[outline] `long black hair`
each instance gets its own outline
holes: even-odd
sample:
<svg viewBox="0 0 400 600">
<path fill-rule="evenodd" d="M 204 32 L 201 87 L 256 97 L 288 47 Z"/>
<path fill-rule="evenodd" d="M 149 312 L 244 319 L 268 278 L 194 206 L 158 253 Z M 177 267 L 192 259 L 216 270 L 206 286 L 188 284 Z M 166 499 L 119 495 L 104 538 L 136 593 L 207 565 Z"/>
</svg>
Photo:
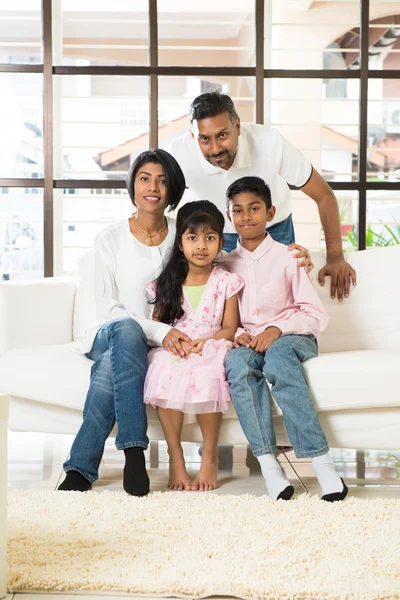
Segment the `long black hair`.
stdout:
<svg viewBox="0 0 400 600">
<path fill-rule="evenodd" d="M 183 292 L 182 287 L 188 273 L 189 267 L 187 260 L 181 248 L 183 234 L 188 230 L 193 233 L 210 229 L 216 232 L 222 239 L 225 219 L 223 215 L 213 203 L 207 200 L 198 200 L 186 204 L 177 212 L 176 235 L 170 256 L 164 268 L 156 281 L 156 296 L 154 300 L 156 315 L 159 321 L 172 325 L 183 316 L 184 312 L 182 306 Z"/>
<path fill-rule="evenodd" d="M 136 207 L 134 195 L 134 185 L 137 173 L 144 164 L 149 163 L 160 164 L 163 168 L 166 180 L 167 200 L 167 205 L 170 210 L 174 210 L 178 205 L 184 193 L 186 185 L 184 175 L 180 166 L 174 157 L 166 151 L 162 149 L 151 149 L 143 152 L 137 157 L 130 167 L 126 180 L 127 189 L 132 202 Z"/>
</svg>

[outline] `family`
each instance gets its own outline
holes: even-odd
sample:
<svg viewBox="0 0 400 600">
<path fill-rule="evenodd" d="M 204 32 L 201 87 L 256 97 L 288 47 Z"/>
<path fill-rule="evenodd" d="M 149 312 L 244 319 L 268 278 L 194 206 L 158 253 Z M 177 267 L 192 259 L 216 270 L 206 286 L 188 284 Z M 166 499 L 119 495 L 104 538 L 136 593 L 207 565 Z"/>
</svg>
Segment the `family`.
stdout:
<svg viewBox="0 0 400 600">
<path fill-rule="evenodd" d="M 125 452 L 123 486 L 128 495 L 145 496 L 151 491 L 143 453 L 148 446 L 146 404 L 155 407 L 167 442 L 170 464 L 169 489 L 181 491 L 208 491 L 217 487 L 218 441 L 221 418 L 232 401 L 251 450 L 259 462 L 270 498 L 289 500 L 295 492 L 275 456 L 277 448 L 271 413 L 269 382 L 272 395 L 282 411 L 287 434 L 297 457 L 311 457 L 323 500 L 331 502 L 345 499 L 349 489 L 337 473 L 309 393 L 303 362 L 318 355 L 318 338 L 329 319 L 308 274 L 313 265 L 306 249 L 294 244 L 294 230 L 290 207 L 289 184 L 299 188 L 317 202 L 327 246 L 327 265 L 318 273 L 321 286 L 327 274 L 331 279 L 331 295 L 341 301 L 349 294 L 350 283 L 356 284 L 356 273 L 343 258 L 337 202 L 328 185 L 304 157 L 275 130 L 261 125 L 241 124 L 230 96 L 214 91 L 197 96 L 189 109 L 190 131 L 170 146 L 169 152 L 159 149 L 142 152 L 133 163 L 127 178 L 127 188 L 134 207 L 134 215 L 107 228 L 95 239 L 95 290 L 97 323 L 85 332 L 81 350 L 93 362 L 82 422 L 64 467 L 67 476 L 58 489 L 64 491 L 87 491 L 97 478 L 106 440 L 117 423 L 116 448 Z M 181 443 L 181 434 L 185 413 L 195 414 L 203 435 L 202 463 L 197 476 L 192 482 L 187 474 Z M 200 199 L 180 207 L 174 220 L 167 213 L 178 208 L 187 184 Z"/>
</svg>

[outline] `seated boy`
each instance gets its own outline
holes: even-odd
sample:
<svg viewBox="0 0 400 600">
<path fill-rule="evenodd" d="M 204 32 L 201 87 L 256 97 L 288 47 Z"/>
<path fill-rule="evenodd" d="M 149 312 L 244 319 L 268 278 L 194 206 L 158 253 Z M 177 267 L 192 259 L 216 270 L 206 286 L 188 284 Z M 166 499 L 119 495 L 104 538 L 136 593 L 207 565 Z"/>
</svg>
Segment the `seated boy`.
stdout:
<svg viewBox="0 0 400 600">
<path fill-rule="evenodd" d="M 297 457 L 312 457 L 312 464 L 322 491 L 322 499 L 331 502 L 345 499 L 348 491 L 347 487 L 336 471 L 309 392 L 303 362 L 318 355 L 318 337 L 328 323 L 328 316 L 305 270 L 297 267 L 297 262 L 284 245 L 274 241 L 266 231 L 266 223 L 273 219 L 275 212 L 268 186 L 259 177 L 244 177 L 231 184 L 227 191 L 227 214 L 239 235 L 238 248 L 224 258 L 221 266 L 241 276 L 246 285 L 239 294 L 239 307 L 241 326 L 237 332 L 233 349 L 227 354 L 226 373 L 233 402 L 240 422 L 254 455 L 259 460 L 270 498 L 289 500 L 295 492 L 275 456 L 277 448 L 272 419 L 269 392 L 265 379 L 271 384 L 273 397 L 282 411 L 287 433 Z"/>
</svg>

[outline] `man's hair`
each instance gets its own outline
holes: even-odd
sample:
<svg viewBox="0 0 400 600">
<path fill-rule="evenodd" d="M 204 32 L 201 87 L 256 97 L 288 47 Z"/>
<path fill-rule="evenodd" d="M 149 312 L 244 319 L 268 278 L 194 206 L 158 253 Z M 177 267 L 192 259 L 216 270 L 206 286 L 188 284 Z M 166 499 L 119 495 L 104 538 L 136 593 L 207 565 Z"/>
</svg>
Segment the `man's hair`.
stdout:
<svg viewBox="0 0 400 600">
<path fill-rule="evenodd" d="M 234 104 L 230 96 L 217 90 L 213 90 L 204 93 L 196 97 L 191 104 L 188 113 L 190 123 L 192 126 L 194 119 L 196 121 L 207 118 L 211 118 L 228 111 L 230 120 L 235 123 L 238 117 Z"/>
<path fill-rule="evenodd" d="M 239 179 L 232 183 L 228 188 L 226 192 L 227 205 L 228 209 L 233 197 L 239 194 L 248 192 L 252 193 L 264 201 L 268 210 L 272 206 L 271 193 L 269 187 L 262 178 L 254 176 L 247 176 Z"/>
</svg>

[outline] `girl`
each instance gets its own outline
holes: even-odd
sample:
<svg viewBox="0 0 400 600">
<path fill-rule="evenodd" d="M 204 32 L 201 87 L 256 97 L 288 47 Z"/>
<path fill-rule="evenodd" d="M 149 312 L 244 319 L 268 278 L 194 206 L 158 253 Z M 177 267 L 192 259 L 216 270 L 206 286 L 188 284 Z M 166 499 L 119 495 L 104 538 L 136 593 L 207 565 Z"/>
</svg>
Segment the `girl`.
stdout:
<svg viewBox="0 0 400 600">
<path fill-rule="evenodd" d="M 223 245 L 224 216 L 210 201 L 202 200 L 186 204 L 178 211 L 176 237 L 170 257 L 160 276 L 147 289 L 151 302 L 155 304 L 153 319 L 170 325 L 189 336 L 191 343 L 182 342 L 183 350 L 178 351 L 172 339 L 149 353 L 149 367 L 145 382 L 144 401 L 156 407 L 167 443 L 170 460 L 169 488 L 175 490 L 198 490 L 207 491 L 215 488 L 217 479 L 217 445 L 222 415 L 227 409 L 230 398 L 224 370 L 225 357 L 231 347 L 238 325 L 238 311 L 237 294 L 243 285 L 241 278 L 216 266 L 214 262 Z M 203 449 L 201 467 L 198 475 L 192 484 L 187 473 L 181 443 L 181 435 L 184 413 L 196 414 L 203 436 Z"/>
</svg>

